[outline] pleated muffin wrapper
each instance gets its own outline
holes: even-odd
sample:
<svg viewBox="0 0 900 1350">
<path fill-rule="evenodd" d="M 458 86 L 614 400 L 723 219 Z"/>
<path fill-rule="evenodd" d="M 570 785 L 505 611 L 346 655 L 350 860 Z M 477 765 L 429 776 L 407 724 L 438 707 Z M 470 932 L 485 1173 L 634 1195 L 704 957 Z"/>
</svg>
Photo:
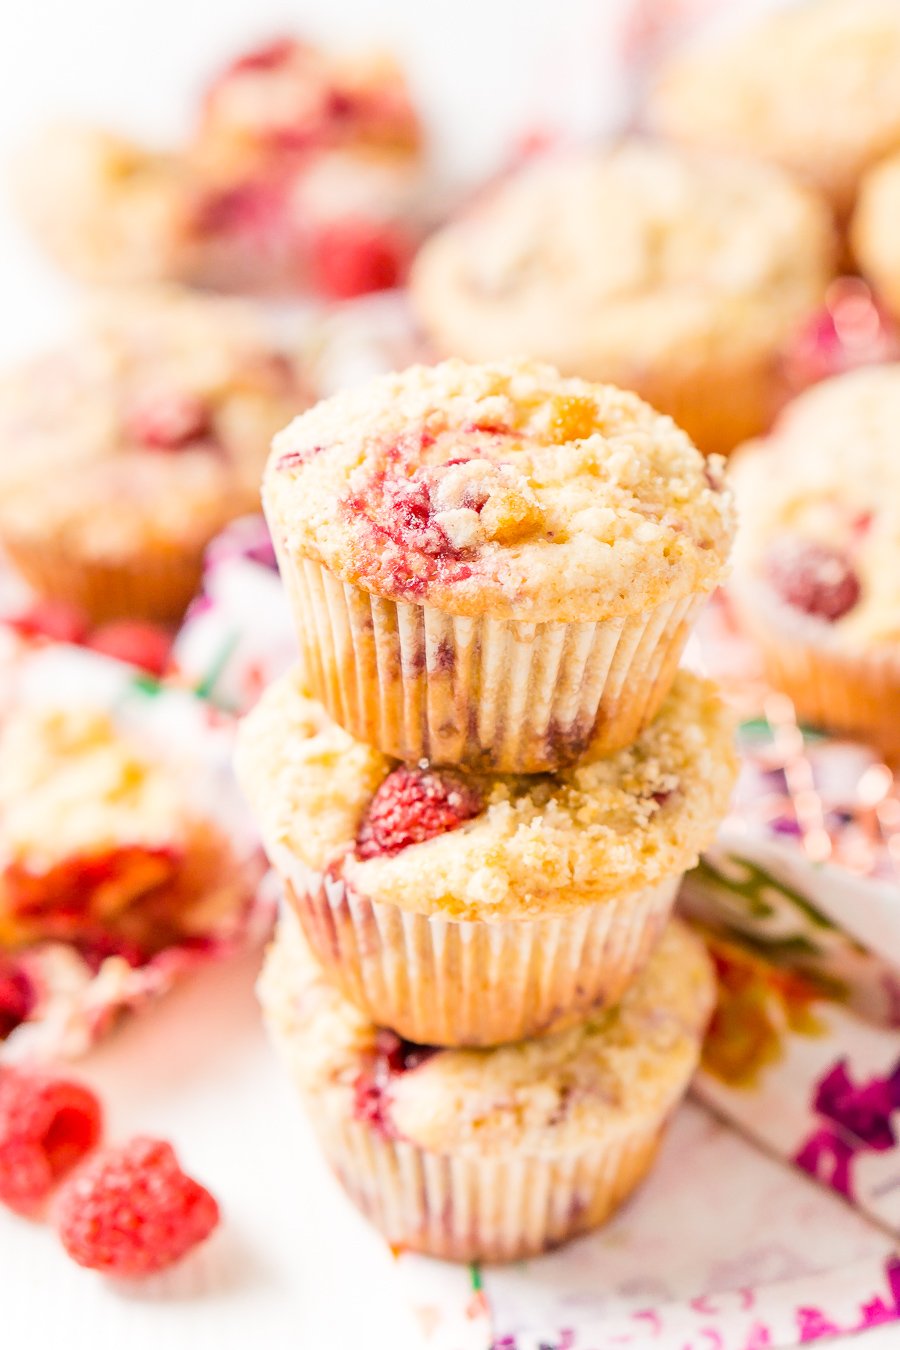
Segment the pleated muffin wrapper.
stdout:
<svg viewBox="0 0 900 1350">
<path fill-rule="evenodd" d="M 732 588 L 740 622 L 758 646 L 769 682 L 790 697 L 800 720 L 840 733 L 853 735 L 873 743 L 892 764 L 900 761 L 900 644 L 851 649 L 836 640 L 827 622 L 811 618 L 769 597 L 762 586 L 751 584 Z"/>
<path fill-rule="evenodd" d="M 359 894 L 338 875 L 313 872 L 283 850 L 272 859 L 283 880 L 287 900 L 298 917 L 311 948 L 333 983 L 377 1025 L 388 1027 L 408 1041 L 443 1046 L 489 1046 L 549 1034 L 579 1021 L 593 1008 L 614 1005 L 646 963 L 667 923 L 682 874 L 554 916 L 503 921 L 457 920 L 412 912 Z"/>
<path fill-rule="evenodd" d="M 707 595 L 691 593 L 638 614 L 593 622 L 535 622 L 450 615 L 430 605 L 385 599 L 341 581 L 315 560 L 291 556 L 277 544 L 276 549 L 295 620 L 311 691 L 345 730 L 394 758 L 509 773 L 551 772 L 585 755 L 606 755 L 632 742 L 657 711 L 674 678 L 681 652 Z"/>
<path fill-rule="evenodd" d="M 68 603 L 85 613 L 95 623 L 121 618 L 141 618 L 158 622 L 174 622 L 180 619 L 200 585 L 202 574 L 202 550 L 198 548 L 168 555 L 125 557 L 114 559 L 92 558 L 45 541 L 19 538 L 4 534 L 2 544 L 5 553 L 28 584 L 43 597 Z"/>
<path fill-rule="evenodd" d="M 507 1262 L 538 1254 L 602 1224 L 634 1190 L 650 1170 L 660 1142 L 664 1119 L 639 1129 L 623 1130 L 617 1138 L 598 1141 L 589 1147 L 542 1154 L 471 1155 L 430 1152 L 412 1142 L 392 1138 L 377 1125 L 354 1119 L 331 1118 L 316 1123 L 320 1147 L 351 1199 L 392 1245 L 453 1261 Z"/>
</svg>

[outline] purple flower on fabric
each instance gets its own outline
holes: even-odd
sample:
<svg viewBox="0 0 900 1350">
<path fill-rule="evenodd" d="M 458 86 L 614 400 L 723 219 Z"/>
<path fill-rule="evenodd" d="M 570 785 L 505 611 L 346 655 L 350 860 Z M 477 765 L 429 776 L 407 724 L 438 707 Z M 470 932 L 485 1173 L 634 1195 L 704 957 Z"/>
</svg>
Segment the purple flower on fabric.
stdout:
<svg viewBox="0 0 900 1350">
<path fill-rule="evenodd" d="M 850 1163 L 858 1148 L 849 1143 L 832 1129 L 823 1127 L 809 1137 L 794 1156 L 794 1163 L 816 1179 L 826 1184 L 849 1200 L 854 1199 L 850 1170 Z"/>
<path fill-rule="evenodd" d="M 839 1333 L 841 1328 L 825 1316 L 819 1308 L 797 1308 L 797 1321 L 800 1343 L 804 1343 Z"/>
<path fill-rule="evenodd" d="M 763 1323 L 757 1322 L 751 1327 L 743 1350 L 770 1350 L 773 1344 L 770 1331 Z"/>
<path fill-rule="evenodd" d="M 885 1152 L 897 1143 L 896 1133 L 890 1118 L 892 1113 L 900 1107 L 900 1062 L 886 1078 L 874 1078 L 859 1086 L 854 1085 L 848 1072 L 846 1060 L 840 1060 L 819 1082 L 813 1106 L 820 1115 L 840 1126 L 870 1149 Z"/>
</svg>

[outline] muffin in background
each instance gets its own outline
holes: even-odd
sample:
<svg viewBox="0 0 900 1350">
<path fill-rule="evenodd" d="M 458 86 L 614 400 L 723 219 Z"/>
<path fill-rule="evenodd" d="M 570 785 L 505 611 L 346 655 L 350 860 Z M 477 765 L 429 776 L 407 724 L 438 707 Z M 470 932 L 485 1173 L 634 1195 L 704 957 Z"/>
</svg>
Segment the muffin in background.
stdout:
<svg viewBox="0 0 900 1350">
<path fill-rule="evenodd" d="M 20 157 L 16 186 L 22 214 L 37 239 L 60 266 L 83 280 L 118 283 L 168 279 L 230 291 L 313 292 L 336 300 L 400 285 L 426 223 L 422 128 L 401 70 L 389 55 L 377 52 L 334 54 L 287 37 L 240 56 L 213 78 L 184 141 L 164 151 L 91 127 L 61 124 L 37 136 Z"/>
<path fill-rule="evenodd" d="M 95 621 L 122 616 L 177 620 L 198 586 L 204 547 L 229 521 L 253 509 L 271 435 L 311 400 L 293 364 L 274 344 L 251 307 L 171 289 L 120 293 L 98 301 L 80 333 L 65 346 L 3 377 L 0 387 L 0 545 L 29 584 L 43 596 L 72 602 Z"/>
<path fill-rule="evenodd" d="M 863 178 L 851 226 L 851 243 L 857 263 L 895 319 L 900 319 L 900 246 L 898 242 L 898 222 L 900 218 L 900 151 L 872 168 Z"/>
<path fill-rule="evenodd" d="M 401 761 L 467 765 L 495 772 L 539 772 L 628 744 L 655 714 L 674 676 L 680 653 L 699 609 L 724 575 L 734 524 L 730 494 L 721 481 L 721 462 L 704 459 L 681 430 L 631 393 L 561 377 L 553 368 L 520 361 L 480 366 L 450 361 L 383 377 L 318 404 L 275 438 L 263 488 L 264 507 L 295 619 L 312 692 L 351 734 Z"/>
<path fill-rule="evenodd" d="M 900 364 L 862 369 L 824 382 L 791 403 L 768 438 L 748 444 L 734 457 L 732 478 L 740 517 L 731 590 L 743 624 L 758 643 L 771 681 L 790 695 L 801 718 L 813 724 L 871 740 L 890 758 L 900 756 L 900 493 L 897 488 L 900 459 Z"/>
<path fill-rule="evenodd" d="M 803 317 L 820 304 L 833 271 L 834 243 L 827 207 L 776 169 L 633 140 L 605 150 L 574 152 L 534 162 L 480 198 L 469 212 L 431 237 L 418 255 L 411 280 L 413 307 L 439 352 L 484 361 L 517 353 L 555 363 L 564 373 L 632 388 L 683 427 L 704 451 L 727 453 L 736 443 L 766 428 L 784 397 L 779 358 L 782 347 Z"/>
<path fill-rule="evenodd" d="M 285 915 L 258 987 L 268 1028 L 308 1110 L 326 1158 L 355 1203 L 393 1245 L 456 1261 L 509 1261 L 536 1254 L 604 1223 L 643 1179 L 652 1164 L 667 1120 L 682 1098 L 698 1061 L 703 1032 L 713 1007 L 715 980 L 702 943 L 677 921 L 669 926 L 647 968 L 616 1009 L 591 1014 L 584 1022 L 552 1037 L 486 1050 L 452 1050 L 414 1045 L 373 1025 L 333 987 L 314 962 L 292 915 Z"/>
<path fill-rule="evenodd" d="M 900 8 L 893 0 L 806 0 L 769 14 L 727 39 L 674 55 L 663 69 L 649 108 L 649 121 L 654 130 L 685 144 L 742 154 L 776 163 L 802 176 L 825 194 L 841 220 L 849 216 L 862 175 L 871 164 L 900 145 Z"/>
<path fill-rule="evenodd" d="M 655 719 L 633 745 L 606 759 L 576 765 L 554 776 L 478 776 L 420 766 L 403 766 L 347 735 L 308 694 L 297 671 L 272 685 L 240 727 L 238 773 L 272 863 L 324 973 L 373 1021 L 412 1041 L 449 1045 L 488 1045 L 548 1034 L 618 1000 L 649 958 L 667 921 L 682 875 L 710 842 L 725 811 L 736 772 L 731 721 L 712 685 L 682 671 Z"/>
</svg>

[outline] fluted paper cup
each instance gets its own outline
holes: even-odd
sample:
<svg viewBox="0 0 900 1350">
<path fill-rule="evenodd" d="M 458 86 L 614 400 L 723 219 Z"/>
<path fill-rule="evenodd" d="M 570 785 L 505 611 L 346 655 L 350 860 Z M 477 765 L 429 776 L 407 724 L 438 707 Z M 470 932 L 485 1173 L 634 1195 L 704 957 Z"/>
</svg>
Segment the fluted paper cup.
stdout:
<svg viewBox="0 0 900 1350">
<path fill-rule="evenodd" d="M 384 599 L 336 578 L 315 560 L 289 557 L 280 549 L 280 566 L 296 621 L 311 691 L 345 730 L 396 759 L 466 766 L 484 771 L 526 773 L 553 771 L 585 755 L 605 755 L 631 743 L 656 713 L 673 680 L 683 647 L 706 596 L 693 594 L 664 603 L 644 613 L 596 622 L 523 622 L 505 619 L 453 616 L 431 606 Z"/>
<path fill-rule="evenodd" d="M 579 1150 L 547 1155 L 476 1156 L 433 1154 L 411 1143 L 390 1138 L 362 1120 L 320 1120 L 317 1135 L 326 1158 L 353 1201 L 392 1245 L 455 1261 L 508 1262 L 537 1254 L 602 1224 L 643 1180 L 655 1159 L 664 1122 Z"/>
<path fill-rule="evenodd" d="M 446 1046 L 488 1046 L 548 1034 L 578 1021 L 598 1006 L 615 1004 L 648 960 L 668 920 L 682 876 L 548 917 L 497 922 L 454 920 L 414 913 L 355 893 L 340 877 L 311 872 L 288 859 L 275 859 L 289 903 L 298 917 L 310 947 L 333 983 L 377 1025 L 388 1027 L 408 1041 Z"/>
</svg>

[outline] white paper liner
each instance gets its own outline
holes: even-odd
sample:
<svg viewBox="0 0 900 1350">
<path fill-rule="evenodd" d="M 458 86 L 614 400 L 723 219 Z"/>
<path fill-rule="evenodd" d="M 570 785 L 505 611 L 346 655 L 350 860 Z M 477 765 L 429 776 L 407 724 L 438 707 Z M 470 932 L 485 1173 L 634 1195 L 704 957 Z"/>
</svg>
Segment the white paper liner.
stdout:
<svg viewBox="0 0 900 1350">
<path fill-rule="evenodd" d="M 550 1033 L 577 1021 L 598 1005 L 616 1003 L 648 959 L 664 929 L 681 880 L 681 875 L 563 915 L 503 922 L 458 921 L 415 913 L 354 893 L 340 878 L 307 871 L 288 857 L 276 857 L 289 901 L 319 962 L 342 991 L 375 1022 L 414 1042 L 450 1046 L 492 1045 Z"/>
<path fill-rule="evenodd" d="M 466 765 L 496 772 L 549 772 L 586 754 L 607 754 L 633 741 L 658 709 L 674 677 L 679 657 L 706 595 L 691 595 L 668 601 L 640 615 L 590 623 L 531 622 L 451 616 L 431 606 L 386 600 L 338 580 L 313 559 L 291 559 L 280 549 L 280 562 L 313 692 L 335 720 L 356 737 L 401 760 Z"/>
</svg>

